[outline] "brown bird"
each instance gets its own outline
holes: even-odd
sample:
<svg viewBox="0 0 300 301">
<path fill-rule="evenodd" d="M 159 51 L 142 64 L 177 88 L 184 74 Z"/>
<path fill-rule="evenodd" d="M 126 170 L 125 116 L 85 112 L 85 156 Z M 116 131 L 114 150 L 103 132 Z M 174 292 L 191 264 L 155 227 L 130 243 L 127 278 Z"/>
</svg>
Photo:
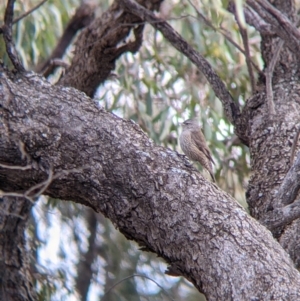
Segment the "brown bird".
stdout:
<svg viewBox="0 0 300 301">
<path fill-rule="evenodd" d="M 189 119 L 184 121 L 182 125 L 183 129 L 179 139 L 181 148 L 184 153 L 190 160 L 199 162 L 204 168 L 208 170 L 214 182 L 215 182 L 215 179 L 212 168 L 212 163 L 215 164 L 212 158 L 211 153 L 206 143 L 206 141 L 201 129 L 198 125 L 197 121 L 193 119 Z"/>
</svg>

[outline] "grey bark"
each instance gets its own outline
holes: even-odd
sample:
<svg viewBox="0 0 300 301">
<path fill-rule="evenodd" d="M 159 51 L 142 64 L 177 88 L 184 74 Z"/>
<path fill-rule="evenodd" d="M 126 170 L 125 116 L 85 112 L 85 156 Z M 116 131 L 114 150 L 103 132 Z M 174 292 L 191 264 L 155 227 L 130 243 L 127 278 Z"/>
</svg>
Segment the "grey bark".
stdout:
<svg viewBox="0 0 300 301">
<path fill-rule="evenodd" d="M 68 23 L 64 32 L 62 36 L 58 42 L 55 48 L 48 59 L 35 68 L 36 73 L 43 73 L 44 76 L 47 77 L 55 71 L 55 66 L 53 66 L 52 61 L 56 59 L 61 59 L 65 53 L 67 48 L 71 43 L 71 42 L 78 31 L 87 26 L 93 21 L 96 7 L 96 3 L 92 0 L 93 1 L 83 1 L 76 11 L 74 15 Z"/>
<path fill-rule="evenodd" d="M 41 78 L 31 74 L 16 77 L 2 70 L 0 95 L 1 105 L 1 144 L 0 161 L 15 165 L 24 165 L 18 147 L 20 141 L 24 144 L 31 168 L 25 171 L 0 169 L 1 189 L 5 191 L 24 191 L 33 185 L 46 179 L 51 168 L 53 172 L 53 181 L 45 192 L 53 197 L 82 203 L 107 216 L 127 238 L 135 240 L 144 248 L 155 253 L 165 259 L 170 265 L 170 270 L 186 277 L 210 300 L 299 300 L 300 275 L 286 253 L 265 228 L 249 216 L 241 206 L 227 194 L 211 183 L 206 181 L 182 156 L 170 150 L 155 145 L 137 125 L 130 121 L 125 121 L 97 107 L 92 100 L 76 90 L 57 86 L 52 86 Z"/>
<path fill-rule="evenodd" d="M 103 14 L 101 18 L 96 18 L 95 21 L 82 31 L 76 42 L 76 47 L 71 65 L 66 71 L 65 76 L 60 80 L 60 84 L 74 87 L 92 97 L 99 85 L 105 81 L 115 67 L 115 62 L 123 53 L 128 52 L 134 53 L 138 51 L 142 43 L 143 30 L 144 26 L 141 23 L 140 17 L 124 11 L 118 0 L 114 2 L 108 10 Z M 144 5 L 153 10 L 158 9 L 162 0 L 154 0 L 150 1 L 139 1 Z M 135 41 L 125 41 L 133 28 L 133 32 L 135 37 Z M 120 47 L 120 42 L 124 43 Z"/>
<path fill-rule="evenodd" d="M 80 252 L 80 257 L 77 266 L 76 288 L 80 295 L 82 301 L 86 301 L 88 296 L 88 292 L 90 284 L 93 278 L 94 271 L 93 270 L 93 263 L 97 257 L 97 253 L 96 251 L 97 247 L 96 243 L 97 225 L 97 220 L 96 213 L 92 209 L 88 208 L 85 211 L 85 217 L 90 235 L 88 241 L 88 250 L 84 253 Z"/>
<path fill-rule="evenodd" d="M 299 128 L 299 69 L 298 54 L 294 54 L 295 37 L 284 36 L 288 46 L 284 45 L 273 73 L 272 89 L 276 115 L 270 116 L 266 102 L 265 83 L 263 77 L 258 81 L 258 92 L 250 98 L 238 119 L 235 130 L 244 134 L 250 147 L 252 176 L 247 189 L 247 199 L 252 216 L 264 223 L 282 210 L 286 215 L 286 220 L 274 231 L 276 220 L 268 225 L 280 242 L 281 247 L 266 229 L 249 216 L 230 196 L 213 184 L 209 183 L 181 156 L 174 152 L 157 146 L 133 122 L 122 120 L 98 107 L 86 95 L 71 88 L 52 86 L 34 74 L 11 73 L 1 67 L 0 92 L 0 190 L 33 196 L 44 187 L 45 193 L 51 196 L 84 204 L 107 216 L 127 238 L 135 240 L 146 250 L 154 252 L 169 262 L 169 274 L 186 276 L 210 300 L 300 300 L 300 276 L 282 247 L 288 252 L 296 265 L 300 267 L 299 232 L 300 225 L 296 211 L 299 198 L 288 206 L 282 207 L 287 201 L 283 199 L 275 201 L 284 180 L 289 169 L 292 150 L 299 151 L 299 141 L 294 146 L 294 138 Z M 1 280 L 1 291 L 8 300 L 32 300 L 35 296 L 31 293 L 22 234 L 31 204 L 28 200 L 15 198 L 0 204 L 5 207 L 0 212 L 2 242 L 18 232 L 14 243 L 2 243 L 3 254 L 0 260 L 5 272 Z M 140 46 L 141 31 L 137 31 L 138 42 L 122 49 L 113 48 L 111 57 L 105 51 L 106 44 L 97 39 L 101 45 L 88 54 L 89 62 L 78 54 L 61 83 L 76 87 L 92 95 L 99 82 L 99 75 L 104 80 L 113 68 L 114 60 L 123 52 Z M 278 41 L 273 32 L 285 30 L 284 25 L 291 26 L 292 22 L 283 23 L 281 13 L 273 15 L 272 33 L 262 32 L 262 55 L 267 68 L 274 55 Z M 291 1 L 276 1 L 276 8 L 294 22 L 295 10 Z M 89 67 L 99 56 L 108 63 L 95 70 Z M 40 182 L 45 183 L 35 191 L 28 190 Z M 93 30 L 87 32 L 87 39 L 95 38 Z M 122 13 L 122 20 L 130 17 L 130 13 Z M 170 30 L 164 23 L 157 29 Z M 128 27 L 119 37 L 127 36 Z M 17 166 L 26 166 L 31 168 L 13 168 Z M 16 209 L 8 204 L 17 204 Z M 83 45 L 84 38 L 77 45 Z M 112 60 L 105 60 L 105 54 Z"/>
<path fill-rule="evenodd" d="M 28 254 L 27 253 L 25 234 L 25 229 L 32 205 L 31 202 L 23 198 L 18 198 L 5 196 L 0 199 L 0 279 L 0 300 L 7 301 L 32 301 L 37 299 L 31 283 L 32 277 L 29 268 Z M 1 182 L 3 181 L 3 175 L 2 173 Z"/>
</svg>

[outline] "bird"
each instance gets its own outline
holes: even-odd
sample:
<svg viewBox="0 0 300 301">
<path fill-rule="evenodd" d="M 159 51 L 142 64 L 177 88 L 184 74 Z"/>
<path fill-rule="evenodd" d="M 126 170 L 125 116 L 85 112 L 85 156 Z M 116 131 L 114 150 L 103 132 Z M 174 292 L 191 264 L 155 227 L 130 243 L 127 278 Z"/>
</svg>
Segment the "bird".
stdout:
<svg viewBox="0 0 300 301">
<path fill-rule="evenodd" d="M 190 160 L 199 162 L 210 174 L 215 183 L 215 178 L 213 172 L 212 164 L 215 164 L 210 151 L 208 147 L 204 136 L 196 120 L 194 119 L 188 119 L 183 122 L 182 125 L 183 130 L 180 136 L 179 140 L 181 148 L 184 153 Z"/>
</svg>

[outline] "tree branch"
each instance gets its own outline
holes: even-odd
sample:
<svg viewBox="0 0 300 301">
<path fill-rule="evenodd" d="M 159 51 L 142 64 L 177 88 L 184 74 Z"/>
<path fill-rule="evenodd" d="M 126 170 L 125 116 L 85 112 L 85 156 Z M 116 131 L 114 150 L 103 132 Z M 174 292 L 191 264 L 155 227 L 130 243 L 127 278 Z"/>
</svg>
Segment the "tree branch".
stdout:
<svg viewBox="0 0 300 301">
<path fill-rule="evenodd" d="M 299 31 L 286 16 L 282 13 L 266 0 L 256 0 L 270 15 L 274 16 L 280 25 L 286 32 L 289 35 L 293 35 L 295 39 L 300 40 L 300 35 Z M 254 0 L 249 0 L 247 1 L 251 2 Z"/>
<path fill-rule="evenodd" d="M 158 18 L 150 11 L 146 9 L 134 1 L 130 0 L 121 0 L 124 6 L 127 11 L 140 17 L 144 21 L 148 22 L 155 28 L 160 31 L 167 40 L 178 50 L 189 58 L 198 68 L 205 76 L 210 84 L 217 97 L 219 98 L 223 105 L 226 116 L 234 126 L 240 115 L 240 109 L 238 104 L 233 101 L 232 97 L 224 84 L 217 74 L 212 68 L 205 58 L 191 47 L 168 23 Z"/>
<path fill-rule="evenodd" d="M 284 207 L 273 209 L 275 210 L 266 213 L 263 218 L 260 222 L 267 227 L 270 231 L 283 227 L 287 225 L 296 219 L 300 218 L 300 199 L 297 200 L 291 204 Z"/>
<path fill-rule="evenodd" d="M 41 64 L 36 68 L 36 72 L 41 73 L 46 77 L 47 77 L 55 71 L 57 65 L 51 64 L 51 62 L 62 58 L 67 48 L 70 44 L 74 37 L 78 32 L 78 31 L 87 26 L 94 20 L 95 6 L 95 2 L 83 2 L 76 10 L 75 14 L 68 23 L 61 37 L 58 42 L 56 47 L 50 56 L 45 62 Z"/>
<path fill-rule="evenodd" d="M 281 50 L 285 42 L 282 40 L 280 40 L 277 45 L 274 52 L 271 60 L 265 72 L 266 76 L 266 88 L 267 100 L 268 110 L 270 115 L 275 115 L 275 108 L 273 94 L 272 81 L 274 69 L 278 60 Z"/>
<path fill-rule="evenodd" d="M 239 19 L 239 17 L 235 9 L 234 11 L 234 15 L 239 28 L 239 29 L 242 39 L 245 51 L 245 57 L 248 70 L 250 78 L 252 93 L 255 93 L 256 89 L 255 79 L 251 63 L 251 58 L 249 44 L 247 30 L 244 28 Z"/>
<path fill-rule="evenodd" d="M 204 21 L 205 24 L 209 27 L 218 32 L 225 37 L 226 41 L 227 40 L 242 53 L 246 56 L 246 51 L 241 47 L 240 47 L 238 43 L 234 41 L 224 27 L 221 26 L 219 27 L 214 26 L 212 22 L 201 13 L 193 3 L 191 0 L 188 0 L 191 5 L 195 10 L 200 20 Z M 252 65 L 257 71 L 259 73 L 262 75 L 264 75 L 263 73 L 251 58 L 249 55 L 249 61 Z"/>
<path fill-rule="evenodd" d="M 274 35 L 275 33 L 275 31 L 272 25 L 266 22 L 252 9 L 248 6 L 245 6 L 244 12 L 246 21 L 249 25 L 253 26 L 256 30 L 262 34 L 269 35 Z"/>
<path fill-rule="evenodd" d="M 70 86 L 86 93 L 88 96 L 93 97 L 95 92 L 99 85 L 105 81 L 115 67 L 115 62 L 123 53 L 128 52 L 135 53 L 141 45 L 142 41 L 142 36 L 143 26 L 140 17 L 124 11 L 118 0 L 115 0 L 108 10 L 100 18 L 96 18 L 93 22 L 80 33 L 76 41 L 76 46 L 70 67 L 66 70 L 65 74 L 58 83 L 65 86 Z M 162 0 L 140 1 L 150 9 L 154 10 L 158 8 Z M 135 41 L 126 40 L 131 31 L 133 31 L 136 39 Z"/>
<path fill-rule="evenodd" d="M 15 24 L 21 20 L 26 17 L 39 8 L 46 2 L 49 0 L 43 0 L 31 9 L 18 17 L 17 18 L 13 20 L 13 24 Z"/>
<path fill-rule="evenodd" d="M 299 59 L 300 55 L 300 34 L 296 27 L 290 22 L 288 18 L 265 0 L 247 0 L 246 3 L 267 22 L 271 25 L 273 29 L 280 38 L 285 41 L 285 42 L 288 47 Z"/>
<path fill-rule="evenodd" d="M 295 162 L 286 175 L 276 195 L 274 200 L 275 204 L 274 203 L 274 208 L 282 207 L 291 203 L 294 201 L 297 195 L 300 188 L 300 152 L 299 152 L 295 161 Z"/>
<path fill-rule="evenodd" d="M 295 153 L 298 143 L 300 132 L 300 127 L 299 127 L 294 138 L 292 147 L 291 151 L 290 162 L 290 168 L 292 167 L 294 159 Z"/>
</svg>

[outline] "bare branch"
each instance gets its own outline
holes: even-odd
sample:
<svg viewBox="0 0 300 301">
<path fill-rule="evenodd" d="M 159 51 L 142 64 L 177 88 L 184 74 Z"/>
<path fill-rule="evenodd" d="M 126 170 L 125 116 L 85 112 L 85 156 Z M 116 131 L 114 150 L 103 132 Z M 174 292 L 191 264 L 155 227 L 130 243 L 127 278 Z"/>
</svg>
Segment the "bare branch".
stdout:
<svg viewBox="0 0 300 301">
<path fill-rule="evenodd" d="M 26 216 L 22 216 L 18 214 L 12 213 L 5 210 L 1 209 L 1 214 L 3 214 L 17 217 L 23 220 L 27 219 L 26 218 Z"/>
<path fill-rule="evenodd" d="M 290 22 L 288 18 L 279 11 L 265 0 L 247 0 L 246 3 L 267 22 L 272 25 L 272 27 L 276 34 L 283 40 L 284 40 L 289 49 L 299 57 L 300 57 L 300 34 L 296 27 Z"/>
<path fill-rule="evenodd" d="M 284 206 L 289 204 L 293 202 L 295 199 L 297 195 L 300 188 L 300 152 L 299 152 L 296 159 L 294 164 L 290 169 L 286 175 L 275 197 L 275 201 L 276 205 L 274 205 L 275 208 Z"/>
<path fill-rule="evenodd" d="M 138 277 L 145 278 L 155 283 L 166 295 L 171 301 L 175 301 L 161 285 L 157 282 L 151 278 L 147 276 L 138 274 L 135 274 L 131 275 L 122 279 L 114 284 L 111 288 L 108 289 L 102 297 L 103 300 L 104 298 L 104 297 L 118 285 L 123 282 L 131 278 Z"/>
<path fill-rule="evenodd" d="M 298 30 L 286 16 L 278 10 L 266 0 L 256 0 L 267 12 L 276 18 L 278 22 L 285 31 L 286 31 L 287 35 L 294 35 L 295 38 L 299 40 L 300 38 L 300 33 Z M 249 1 L 252 2 L 253 0 Z"/>
<path fill-rule="evenodd" d="M 298 218 L 300 218 L 300 198 L 293 203 L 284 207 L 280 208 L 277 208 L 267 213 L 260 222 L 264 225 L 270 230 L 274 230 L 274 229 L 282 227 L 290 223 L 294 220 Z"/>
<path fill-rule="evenodd" d="M 248 70 L 250 78 L 251 84 L 252 92 L 253 94 L 256 90 L 256 87 L 255 80 L 252 67 L 251 64 L 251 58 L 249 44 L 247 30 L 243 27 L 241 23 L 238 15 L 235 9 L 234 15 L 239 28 L 240 34 L 241 34 L 244 47 L 245 51 L 245 57 Z"/>
<path fill-rule="evenodd" d="M 270 114 L 273 115 L 275 114 L 275 107 L 273 97 L 272 81 L 274 69 L 279 57 L 279 55 L 283 46 L 285 42 L 282 40 L 280 40 L 273 54 L 273 56 L 267 68 L 265 73 L 266 75 L 266 87 L 267 101 L 268 109 Z"/>
<path fill-rule="evenodd" d="M 245 13 L 245 18 L 247 23 L 252 26 L 258 31 L 262 34 L 266 34 L 271 35 L 275 34 L 275 30 L 272 25 L 264 21 L 254 10 L 247 6 L 245 6 L 244 15 Z"/>
<path fill-rule="evenodd" d="M 21 71 L 25 71 L 25 69 L 21 62 L 20 57 L 19 59 L 18 54 L 13 41 L 12 34 L 13 16 L 14 4 L 15 0 L 8 0 L 5 12 L 4 23 L 2 27 L 3 35 L 6 47 L 6 50 L 9 57 L 16 70 Z"/>
<path fill-rule="evenodd" d="M 290 167 L 292 167 L 293 162 L 295 154 L 295 152 L 299 138 L 300 132 L 300 128 L 299 128 L 294 138 L 292 147 L 291 151 L 290 162 Z"/>
<path fill-rule="evenodd" d="M 22 19 L 24 18 L 39 8 L 46 2 L 49 0 L 42 0 L 42 1 L 31 9 L 20 16 L 13 20 L 13 24 L 17 23 L 18 22 Z"/>
<path fill-rule="evenodd" d="M 27 170 L 31 168 L 33 167 L 31 165 L 21 166 L 12 166 L 4 164 L 0 164 L 0 167 L 3 168 L 14 170 Z"/>
<path fill-rule="evenodd" d="M 37 197 L 45 192 L 52 182 L 54 180 L 61 177 L 63 175 L 67 175 L 71 173 L 79 173 L 83 171 L 86 167 L 85 166 L 83 167 L 78 169 L 78 168 L 71 169 L 62 171 L 55 174 L 53 174 L 53 169 L 51 168 L 49 169 L 48 178 L 44 181 L 35 185 L 29 189 L 25 192 L 24 197 L 36 198 Z M 32 195 L 31 194 L 38 189 L 38 191 Z"/>
<path fill-rule="evenodd" d="M 78 31 L 87 26 L 94 20 L 95 7 L 94 3 L 90 2 L 83 2 L 76 10 L 74 15 L 68 23 L 63 33 L 63 34 L 58 42 L 56 47 L 48 59 L 37 67 L 36 70 L 37 73 L 42 73 L 46 77 L 53 73 L 56 69 L 57 65 L 52 64 L 53 60 L 62 58 L 67 48 L 70 44 Z"/>
<path fill-rule="evenodd" d="M 47 64 L 45 64 L 45 69 L 41 71 L 42 75 L 46 77 L 53 73 L 54 69 L 57 67 L 61 67 L 65 69 L 67 69 L 69 66 L 69 64 L 68 64 L 61 59 L 57 59 L 52 59 L 47 61 Z"/>
<path fill-rule="evenodd" d="M 24 196 L 27 198 L 28 197 L 30 197 L 30 195 L 33 192 L 38 189 L 38 191 L 32 196 L 31 197 L 34 198 L 40 195 L 48 188 L 51 183 L 53 179 L 53 170 L 51 167 L 49 170 L 48 177 L 46 180 L 33 186 L 25 192 Z"/>
<path fill-rule="evenodd" d="M 29 196 L 25 196 L 25 194 L 12 192 L 3 192 L 1 189 L 0 192 L 0 197 L 8 197 L 21 198 L 25 198 L 33 204 L 34 204 L 34 200 L 30 197 Z"/>
<path fill-rule="evenodd" d="M 191 5 L 195 10 L 199 18 L 199 19 L 203 20 L 206 25 L 216 31 L 223 35 L 226 39 L 227 40 L 242 53 L 246 56 L 246 54 L 245 50 L 241 47 L 240 47 L 238 43 L 233 40 L 229 34 L 226 29 L 221 26 L 219 27 L 214 26 L 212 22 L 201 13 L 193 3 L 191 0 L 188 0 Z M 249 60 L 250 62 L 257 71 L 262 75 L 264 75 L 263 73 L 251 58 L 249 55 Z"/>
<path fill-rule="evenodd" d="M 2 192 L 4 191 L 0 190 L 0 197 L 6 196 L 9 197 L 20 197 L 24 198 L 28 200 L 32 203 L 34 204 L 36 198 L 44 193 L 50 185 L 54 179 L 60 178 L 63 175 L 67 175 L 71 173 L 78 173 L 83 171 L 86 167 L 84 166 L 83 168 L 77 169 L 64 170 L 54 175 L 53 173 L 53 169 L 51 167 L 49 170 L 48 177 L 46 180 L 31 187 L 24 193 L 6 192 Z M 20 166 L 10 166 L 2 164 L 0 166 L 1 167 L 12 169 L 19 169 L 24 170 L 29 169 L 32 167 L 27 168 Z M 36 191 L 35 193 L 33 192 Z"/>
<path fill-rule="evenodd" d="M 178 50 L 189 58 L 198 68 L 205 76 L 212 87 L 216 95 L 220 100 L 223 104 L 226 116 L 232 124 L 235 124 L 240 115 L 240 109 L 238 104 L 233 101 L 232 97 L 226 88 L 226 87 L 222 81 L 204 57 L 190 46 L 168 23 L 158 18 L 151 12 L 135 2 L 131 0 L 121 0 L 124 6 L 127 11 L 140 17 L 143 21 L 147 21 L 155 28 L 160 31 L 167 40 Z"/>
</svg>

